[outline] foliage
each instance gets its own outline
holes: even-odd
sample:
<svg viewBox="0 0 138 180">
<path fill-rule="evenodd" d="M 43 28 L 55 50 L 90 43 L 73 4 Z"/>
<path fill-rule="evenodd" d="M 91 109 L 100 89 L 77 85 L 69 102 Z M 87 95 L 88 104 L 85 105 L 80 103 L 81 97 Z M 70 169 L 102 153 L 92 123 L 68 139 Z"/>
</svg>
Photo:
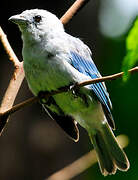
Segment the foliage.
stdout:
<svg viewBox="0 0 138 180">
<path fill-rule="evenodd" d="M 124 58 L 123 62 L 123 66 L 122 68 L 124 72 L 124 76 L 123 79 L 125 82 L 128 78 L 128 70 L 134 66 L 138 61 L 138 17 L 137 17 L 131 29 L 130 30 L 126 39 L 126 56 Z"/>
</svg>

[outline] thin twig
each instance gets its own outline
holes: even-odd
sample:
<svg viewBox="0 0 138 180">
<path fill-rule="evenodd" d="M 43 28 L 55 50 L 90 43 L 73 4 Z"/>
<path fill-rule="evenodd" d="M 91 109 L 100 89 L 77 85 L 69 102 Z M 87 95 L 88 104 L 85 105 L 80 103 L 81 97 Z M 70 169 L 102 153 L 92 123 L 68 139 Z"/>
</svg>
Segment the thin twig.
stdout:
<svg viewBox="0 0 138 180">
<path fill-rule="evenodd" d="M 0 26 L 0 39 L 8 56 L 9 56 L 9 59 L 13 62 L 14 66 L 15 67 L 19 65 L 19 61 L 13 50 L 10 45 L 6 35 Z"/>
<path fill-rule="evenodd" d="M 67 24 L 78 11 L 83 7 L 85 6 L 83 5 L 87 5 L 85 4 L 89 2 L 89 0 L 76 0 L 75 2 L 68 10 L 61 18 L 60 20 L 61 20 L 63 24 Z"/>
<path fill-rule="evenodd" d="M 84 155 L 80 158 L 69 165 L 68 165 L 62 169 L 53 174 L 49 177 L 44 180 L 69 180 L 80 174 L 97 162 L 97 160 L 95 150 L 93 150 Z M 128 144 L 128 137 L 124 135 L 119 135 L 117 138 L 118 143 L 119 143 L 122 148 L 126 147 Z"/>
<path fill-rule="evenodd" d="M 114 80 L 120 78 L 124 75 L 124 72 L 119 72 L 121 73 L 117 73 L 112 75 L 107 76 L 94 79 L 86 81 L 85 82 L 79 83 L 79 87 L 82 87 L 87 85 L 96 83 L 101 82 L 103 82 L 109 80 Z M 128 69 L 128 73 L 132 73 L 131 74 L 135 72 L 138 72 L 138 66 L 133 68 L 129 70 Z"/>
<path fill-rule="evenodd" d="M 103 82 L 109 80 L 114 80 L 122 77 L 124 73 L 125 72 L 121 72 L 119 73 L 107 76 L 94 79 L 78 83 L 74 86 L 74 88 L 78 88 L 88 85 L 96 83 Z M 3 116 L 5 116 L 7 114 L 11 115 L 13 113 L 29 105 L 33 104 L 33 103 L 38 101 L 40 99 L 37 97 L 33 97 L 21 103 L 14 106 L 6 111 L 2 113 L 0 113 L 0 117 Z M 61 93 L 69 91 L 69 87 L 63 87 L 61 88 L 59 89 L 61 90 L 56 90 L 44 95 L 46 100 L 49 96 L 51 96 Z M 131 73 L 138 72 L 138 67 L 136 67 L 131 69 L 127 72 Z"/>
</svg>

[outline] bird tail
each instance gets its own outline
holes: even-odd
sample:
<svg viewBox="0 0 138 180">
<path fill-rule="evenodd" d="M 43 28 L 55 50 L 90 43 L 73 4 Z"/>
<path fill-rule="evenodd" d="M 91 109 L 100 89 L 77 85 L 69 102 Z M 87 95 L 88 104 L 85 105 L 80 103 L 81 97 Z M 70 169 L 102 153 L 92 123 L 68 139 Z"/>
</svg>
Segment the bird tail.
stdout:
<svg viewBox="0 0 138 180">
<path fill-rule="evenodd" d="M 100 130 L 96 129 L 90 133 L 89 134 L 92 142 L 96 151 L 100 168 L 103 175 L 105 176 L 109 174 L 115 174 L 117 169 L 121 170 L 122 171 L 127 171 L 129 167 L 129 162 L 125 153 L 120 147 L 116 140 L 114 135 L 112 131 L 107 123 L 106 123 L 104 124 L 103 124 Z"/>
</svg>

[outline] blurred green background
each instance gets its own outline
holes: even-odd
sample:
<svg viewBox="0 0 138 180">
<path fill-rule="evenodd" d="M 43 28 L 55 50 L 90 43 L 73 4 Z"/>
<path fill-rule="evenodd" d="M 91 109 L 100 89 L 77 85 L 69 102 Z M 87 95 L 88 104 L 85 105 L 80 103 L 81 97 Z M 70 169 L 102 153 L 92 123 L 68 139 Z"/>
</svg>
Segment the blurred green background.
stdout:
<svg viewBox="0 0 138 180">
<path fill-rule="evenodd" d="M 50 119 L 39 104 L 34 104 L 33 106 L 27 107 L 12 115 L 0 139 L 0 180 L 41 180 L 47 177 L 54 172 L 62 168 L 66 165 L 72 162 L 87 152 L 92 149 L 92 147 L 88 137 L 86 131 L 80 127 L 80 141 L 77 143 L 72 142 L 56 124 L 53 120 Z M 82 39 L 91 49 L 93 53 L 93 59 L 102 75 L 107 75 L 116 73 L 121 71 L 122 67 L 122 62 L 126 52 L 125 45 L 126 36 L 138 12 L 138 0 L 91 0 L 65 27 L 66 31 L 71 34 Z M 106 82 L 107 87 L 113 104 L 113 114 L 116 124 L 115 135 L 126 134 L 129 138 L 129 145 L 125 150 L 130 161 L 130 169 L 126 172 L 118 172 L 113 176 L 108 176 L 106 179 L 134 180 L 138 180 L 138 114 L 138 74 L 134 73 L 125 84 L 122 79 Z M 54 13 L 59 17 L 61 17 L 74 1 L 72 0 L 57 0 L 49 0 L 45 1 L 41 0 L 15 1 L 10 1 L 5 0 L 0 7 L 0 24 L 6 33 L 13 48 L 20 60 L 22 60 L 21 50 L 22 48 L 22 43 L 19 30 L 18 30 L 17 26 L 7 21 L 9 17 L 22 11 L 27 9 L 38 8 L 46 9 Z M 6 89 L 13 71 L 13 67 L 6 54 L 1 43 L 0 46 L 0 101 Z M 101 174 L 97 163 L 90 168 L 78 176 L 73 179 L 75 180 L 100 180 L 105 179 Z M 31 92 L 29 91 L 25 80 L 24 80 L 16 100 L 16 103 L 20 102 L 32 96 Z"/>
</svg>

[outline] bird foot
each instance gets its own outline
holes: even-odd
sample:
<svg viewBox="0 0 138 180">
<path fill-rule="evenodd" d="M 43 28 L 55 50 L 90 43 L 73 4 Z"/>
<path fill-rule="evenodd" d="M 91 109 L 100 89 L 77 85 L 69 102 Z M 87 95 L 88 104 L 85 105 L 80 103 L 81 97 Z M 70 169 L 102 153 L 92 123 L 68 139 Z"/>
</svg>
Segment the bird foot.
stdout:
<svg viewBox="0 0 138 180">
<path fill-rule="evenodd" d="M 70 85 L 69 90 L 70 91 L 71 91 L 74 97 L 74 98 L 78 98 L 78 92 L 79 88 L 77 86 L 78 83 L 74 83 L 76 84 Z"/>
<path fill-rule="evenodd" d="M 41 104 L 46 104 L 48 100 L 48 98 L 46 98 L 46 94 L 50 93 L 47 91 L 41 91 L 38 93 L 39 101 Z"/>
</svg>

